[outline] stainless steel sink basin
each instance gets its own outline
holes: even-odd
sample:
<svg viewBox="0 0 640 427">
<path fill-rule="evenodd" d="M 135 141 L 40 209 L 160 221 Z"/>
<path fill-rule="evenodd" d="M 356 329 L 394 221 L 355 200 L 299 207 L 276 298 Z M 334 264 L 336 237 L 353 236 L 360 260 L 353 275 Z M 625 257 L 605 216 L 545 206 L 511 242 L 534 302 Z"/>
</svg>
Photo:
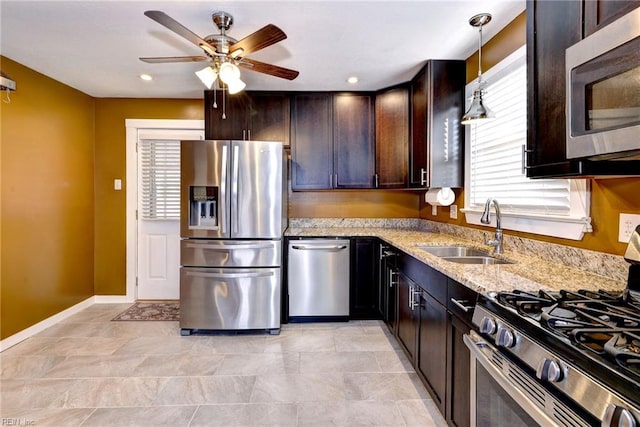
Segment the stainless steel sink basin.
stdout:
<svg viewBox="0 0 640 427">
<path fill-rule="evenodd" d="M 418 245 L 417 248 L 448 261 L 465 264 L 493 265 L 496 264 L 511 264 L 511 261 L 493 257 L 488 252 L 473 248 L 459 245 L 444 246 L 424 245 Z"/>
<path fill-rule="evenodd" d="M 451 257 L 490 256 L 488 252 L 479 250 L 478 249 L 462 246 L 457 245 L 453 246 L 441 246 L 423 245 L 419 245 L 418 248 L 427 252 L 434 255 L 441 257 Z"/>
<path fill-rule="evenodd" d="M 512 262 L 502 259 L 496 258 L 489 256 L 462 256 L 460 257 L 440 257 L 443 259 L 453 262 L 464 264 L 479 264 L 483 265 L 506 264 L 511 264 Z"/>
</svg>

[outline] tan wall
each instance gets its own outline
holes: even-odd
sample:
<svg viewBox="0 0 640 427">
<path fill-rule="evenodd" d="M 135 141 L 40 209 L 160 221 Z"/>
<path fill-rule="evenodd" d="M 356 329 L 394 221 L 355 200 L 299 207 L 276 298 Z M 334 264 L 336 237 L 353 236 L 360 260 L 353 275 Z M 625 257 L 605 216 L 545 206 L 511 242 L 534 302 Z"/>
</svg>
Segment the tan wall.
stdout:
<svg viewBox="0 0 640 427">
<path fill-rule="evenodd" d="M 353 190 L 339 190 L 341 191 L 292 192 L 289 196 L 289 217 L 319 218 L 323 217 L 334 218 L 358 218 L 362 217 L 375 218 L 418 218 L 419 200 L 423 192 L 368 190 L 357 191 Z"/>
<path fill-rule="evenodd" d="M 95 217 L 95 295 L 126 295 L 126 191 L 115 191 L 113 187 L 114 178 L 122 179 L 124 190 L 126 190 L 126 136 L 125 119 L 196 119 L 201 120 L 205 117 L 203 99 L 131 99 L 110 98 L 95 100 L 95 120 L 96 124 L 95 141 L 96 164 L 95 169 L 96 212 Z"/>
<path fill-rule="evenodd" d="M 94 197 L 93 183 L 94 167 L 93 133 L 94 127 L 94 100 L 89 96 L 23 66 L 2 56 L 2 70 L 16 81 L 18 90 L 11 94 L 11 103 L 2 105 L 1 120 L 1 213 L 1 277 L 0 338 L 5 338 L 69 307 L 93 295 Z"/>
<path fill-rule="evenodd" d="M 522 236 L 529 238 L 609 253 L 616 254 L 623 254 L 627 244 L 617 242 L 619 218 L 620 213 L 640 213 L 640 178 L 610 178 L 608 179 L 591 179 L 591 215 L 594 232 L 585 234 L 584 240 L 578 241 L 554 238 L 526 233 L 506 231 L 507 234 Z M 526 20 L 524 12 L 498 34 L 486 43 L 483 47 L 483 62 L 482 67 L 485 71 L 521 46 L 526 42 Z M 460 214 L 457 220 L 449 220 L 449 208 L 439 208 L 437 217 L 431 216 L 431 206 L 420 201 L 420 217 L 437 221 L 467 225 L 464 221 L 464 215 Z M 472 81 L 477 75 L 477 54 L 467 59 L 467 80 Z M 456 191 L 456 205 L 460 207 L 464 206 L 464 195 L 462 189 Z"/>
</svg>

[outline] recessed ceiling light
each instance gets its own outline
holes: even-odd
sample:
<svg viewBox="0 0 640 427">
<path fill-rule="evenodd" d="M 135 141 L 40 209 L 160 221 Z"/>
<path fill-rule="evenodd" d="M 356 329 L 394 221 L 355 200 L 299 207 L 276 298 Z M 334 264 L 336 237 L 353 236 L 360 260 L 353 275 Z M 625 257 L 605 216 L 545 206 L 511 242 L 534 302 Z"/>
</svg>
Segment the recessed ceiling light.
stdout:
<svg viewBox="0 0 640 427">
<path fill-rule="evenodd" d="M 139 78 L 145 81 L 150 81 L 154 78 L 150 75 L 148 74 L 142 74 L 138 76 L 140 77 Z"/>
<path fill-rule="evenodd" d="M 354 84 L 358 82 L 358 77 L 354 76 L 352 76 L 347 79 L 347 83 Z"/>
</svg>

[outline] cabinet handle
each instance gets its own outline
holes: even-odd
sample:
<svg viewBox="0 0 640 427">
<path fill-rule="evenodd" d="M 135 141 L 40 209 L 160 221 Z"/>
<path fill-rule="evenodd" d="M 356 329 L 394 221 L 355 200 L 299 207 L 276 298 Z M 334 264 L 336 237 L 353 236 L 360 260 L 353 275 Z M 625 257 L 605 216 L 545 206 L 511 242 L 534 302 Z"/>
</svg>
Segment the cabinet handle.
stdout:
<svg viewBox="0 0 640 427">
<path fill-rule="evenodd" d="M 374 186 L 375 188 L 379 188 L 379 176 L 376 172 L 376 174 L 374 174 Z"/>
<path fill-rule="evenodd" d="M 337 172 L 334 176 L 334 184 L 335 188 L 338 188 L 338 176 Z"/>
<path fill-rule="evenodd" d="M 333 188 L 333 174 L 330 173 L 329 176 L 329 188 Z"/>
<path fill-rule="evenodd" d="M 396 282 L 394 280 L 394 275 L 397 275 L 397 272 L 395 272 L 392 270 L 390 270 L 389 281 L 389 288 L 392 288 L 395 283 L 396 285 Z"/>
<path fill-rule="evenodd" d="M 420 177 L 420 185 L 425 186 L 427 185 L 427 171 L 423 168 L 421 168 Z"/>
<path fill-rule="evenodd" d="M 243 129 L 243 135 L 242 139 L 246 141 L 246 130 Z"/>
<path fill-rule="evenodd" d="M 450 301 L 459 308 L 465 312 L 468 312 L 474 308 L 474 306 L 473 305 L 469 306 L 463 305 L 465 304 L 461 301 L 451 298 Z"/>
<path fill-rule="evenodd" d="M 521 171 L 523 175 L 524 175 L 529 166 L 527 166 L 527 153 L 531 153 L 534 151 L 532 150 L 527 150 L 525 145 L 523 143 L 522 148 L 522 155 L 521 166 L 522 164 Z"/>
<path fill-rule="evenodd" d="M 251 135 L 251 131 L 249 128 L 248 133 L 248 140 L 250 141 L 252 140 Z"/>
</svg>

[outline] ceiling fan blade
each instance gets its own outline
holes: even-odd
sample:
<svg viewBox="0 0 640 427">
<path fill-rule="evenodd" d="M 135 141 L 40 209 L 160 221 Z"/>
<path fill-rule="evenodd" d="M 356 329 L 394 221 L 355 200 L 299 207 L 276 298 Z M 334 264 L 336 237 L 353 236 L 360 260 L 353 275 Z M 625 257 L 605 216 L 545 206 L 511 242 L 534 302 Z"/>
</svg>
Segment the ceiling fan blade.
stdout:
<svg viewBox="0 0 640 427">
<path fill-rule="evenodd" d="M 202 56 L 181 56 L 179 57 L 144 57 L 138 58 L 142 61 L 148 63 L 161 63 L 194 62 L 201 62 L 209 60 L 209 58 Z"/>
<path fill-rule="evenodd" d="M 242 49 L 240 56 L 245 56 L 251 53 L 267 47 L 287 38 L 286 34 L 278 27 L 272 24 L 269 24 L 230 46 L 229 51 L 233 56 L 234 51 Z"/>
<path fill-rule="evenodd" d="M 210 44 L 187 28 L 163 12 L 151 10 L 143 12 L 145 15 L 179 35 L 196 45 L 202 48 L 212 54 L 215 52 L 215 47 Z"/>
<path fill-rule="evenodd" d="M 293 80 L 299 75 L 298 71 L 281 67 L 251 59 L 243 58 L 238 65 L 243 68 L 254 71 L 271 75 L 289 80 Z"/>
</svg>

